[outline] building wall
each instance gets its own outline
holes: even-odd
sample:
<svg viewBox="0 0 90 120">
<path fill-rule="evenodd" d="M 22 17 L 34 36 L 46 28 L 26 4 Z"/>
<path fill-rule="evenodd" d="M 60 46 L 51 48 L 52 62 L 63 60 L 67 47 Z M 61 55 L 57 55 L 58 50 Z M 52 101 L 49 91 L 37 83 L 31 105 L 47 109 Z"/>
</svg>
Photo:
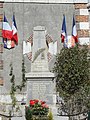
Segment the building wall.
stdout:
<svg viewBox="0 0 90 120">
<path fill-rule="evenodd" d="M 12 16 L 14 11 L 15 13 L 15 15 L 18 29 L 19 43 L 15 48 L 10 50 L 5 49 L 1 48 L 3 49 L 3 53 L 1 58 L 0 59 L 1 60 L 3 60 L 3 75 L 4 83 L 6 90 L 9 90 L 10 88 L 10 75 L 9 77 L 10 69 L 10 63 L 14 64 L 13 65 L 16 83 L 16 84 L 20 84 L 21 79 L 22 75 L 21 71 L 22 69 L 22 60 L 23 56 L 22 51 L 22 43 L 24 39 L 26 41 L 33 32 L 33 27 L 38 26 L 45 26 L 48 34 L 52 37 L 53 41 L 58 40 L 58 53 L 62 47 L 61 38 L 60 40 L 62 23 L 63 18 L 63 14 L 65 14 L 66 18 L 67 30 L 68 35 L 71 35 L 72 26 L 72 22 L 73 14 L 75 14 L 77 24 L 78 36 L 84 40 L 85 39 L 87 40 L 89 36 L 89 30 L 88 26 L 89 14 L 88 14 L 86 1 L 84 0 L 83 3 L 73 3 L 72 1 L 67 4 L 62 2 L 60 4 L 46 3 L 36 3 L 35 0 L 33 4 L 33 0 L 31 3 L 26 2 L 22 3 L 10 2 L 5 2 L 3 5 L 3 12 L 5 12 L 5 14 L 11 26 L 12 22 Z M 26 57 L 28 56 L 24 56 L 25 60 L 26 70 L 26 72 L 30 72 L 31 61 Z M 49 62 L 50 70 L 53 66 L 54 60 L 51 60 L 53 61 Z M 86 28 L 82 29 L 80 28 L 84 26 L 84 22 L 85 23 L 87 24 Z M 86 10 L 86 12 L 83 12 L 83 14 L 79 11 L 83 11 Z M 83 22 L 82 24 L 80 23 Z"/>
<path fill-rule="evenodd" d="M 79 3 L 77 4 L 78 3 L 74 4 L 75 10 L 76 15 L 75 13 L 76 17 L 77 27 L 77 29 L 79 40 L 79 41 L 81 45 L 86 44 L 90 45 L 89 31 L 90 26 L 89 25 L 89 13 L 87 8 L 87 4 L 86 3 L 82 3 L 82 4 Z"/>
</svg>

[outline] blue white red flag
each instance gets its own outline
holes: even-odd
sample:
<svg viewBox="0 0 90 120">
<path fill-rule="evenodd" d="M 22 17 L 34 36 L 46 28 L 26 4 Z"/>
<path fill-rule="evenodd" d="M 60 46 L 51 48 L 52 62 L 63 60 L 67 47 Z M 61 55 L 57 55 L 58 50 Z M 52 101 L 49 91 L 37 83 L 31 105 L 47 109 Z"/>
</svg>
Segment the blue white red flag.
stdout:
<svg viewBox="0 0 90 120">
<path fill-rule="evenodd" d="M 61 40 L 63 44 L 66 38 L 67 40 L 67 35 L 66 28 L 66 24 L 65 15 L 63 15 L 63 20 L 62 27 L 61 36 Z"/>
<path fill-rule="evenodd" d="M 14 40 L 17 46 L 18 43 L 18 40 L 17 29 L 15 18 L 15 15 L 13 13 L 13 17 L 12 28 L 12 33 L 13 31 L 12 40 Z"/>
<path fill-rule="evenodd" d="M 57 53 L 57 48 L 58 42 L 56 40 L 54 43 L 54 53 L 52 54 L 56 55 Z"/>
<path fill-rule="evenodd" d="M 12 37 L 12 30 L 8 22 L 6 17 L 5 16 L 4 14 L 3 26 L 2 31 L 2 37 L 7 39 L 11 39 Z"/>
<path fill-rule="evenodd" d="M 15 47 L 15 42 L 13 40 L 3 39 L 4 48 L 9 49 L 11 49 Z"/>
<path fill-rule="evenodd" d="M 32 43 L 28 42 L 23 41 L 23 54 L 26 54 L 31 52 L 31 44 Z"/>
<path fill-rule="evenodd" d="M 76 44 L 78 41 L 77 33 L 76 26 L 74 17 L 73 15 L 73 19 L 72 30 L 72 36 L 74 39 Z"/>
</svg>

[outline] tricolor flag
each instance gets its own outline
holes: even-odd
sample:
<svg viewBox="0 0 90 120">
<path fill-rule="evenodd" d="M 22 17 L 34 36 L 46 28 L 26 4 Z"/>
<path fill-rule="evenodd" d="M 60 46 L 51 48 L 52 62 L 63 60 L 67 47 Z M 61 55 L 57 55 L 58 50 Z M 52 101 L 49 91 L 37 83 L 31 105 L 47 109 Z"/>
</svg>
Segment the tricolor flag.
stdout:
<svg viewBox="0 0 90 120">
<path fill-rule="evenodd" d="M 17 29 L 15 18 L 15 17 L 14 13 L 13 16 L 12 29 L 13 35 L 12 36 L 12 40 L 14 40 L 16 44 L 18 44 L 18 40 Z"/>
<path fill-rule="evenodd" d="M 31 43 L 29 42 L 23 41 L 23 54 L 26 54 L 31 52 Z"/>
<path fill-rule="evenodd" d="M 67 47 L 70 48 L 74 47 L 75 45 L 75 41 L 73 37 L 71 36 L 66 37 L 68 38 L 68 40 Z"/>
<path fill-rule="evenodd" d="M 53 56 L 57 54 L 57 41 L 53 42 L 55 43 L 51 42 L 47 45 L 49 46 L 48 51 L 47 58 L 48 56 L 48 61 L 50 61 L 51 60 Z"/>
<path fill-rule="evenodd" d="M 4 38 L 3 40 L 3 44 L 4 48 L 9 49 L 11 49 L 15 47 L 15 43 L 12 39 L 12 41 Z"/>
<path fill-rule="evenodd" d="M 4 14 L 3 26 L 2 31 L 2 37 L 8 39 L 10 39 L 11 41 L 12 35 L 12 30 L 8 22 L 6 17 L 5 16 Z"/>
<path fill-rule="evenodd" d="M 78 41 L 77 33 L 76 26 L 74 17 L 73 15 L 73 19 L 72 30 L 72 36 L 74 39 L 76 44 Z"/>
<path fill-rule="evenodd" d="M 65 15 L 63 15 L 63 19 L 62 28 L 61 35 L 61 39 L 62 43 L 66 42 L 64 41 L 67 40 L 67 35 L 66 28 L 66 24 Z"/>
<path fill-rule="evenodd" d="M 54 47 L 53 54 L 56 55 L 57 53 L 57 43 L 59 42 L 55 41 L 54 43 Z"/>
<path fill-rule="evenodd" d="M 49 46 L 48 52 L 52 55 L 53 55 L 53 46 L 54 48 L 53 42 L 51 42 L 47 45 Z"/>
</svg>

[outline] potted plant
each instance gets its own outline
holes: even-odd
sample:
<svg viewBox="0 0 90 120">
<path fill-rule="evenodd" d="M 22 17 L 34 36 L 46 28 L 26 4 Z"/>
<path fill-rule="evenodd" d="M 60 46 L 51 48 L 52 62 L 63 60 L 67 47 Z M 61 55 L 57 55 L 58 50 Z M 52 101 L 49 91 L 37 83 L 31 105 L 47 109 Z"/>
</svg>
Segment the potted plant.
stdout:
<svg viewBox="0 0 90 120">
<path fill-rule="evenodd" d="M 30 106 L 26 106 L 25 109 L 25 114 L 26 120 L 48 120 L 48 116 L 49 108 L 45 101 L 37 100 L 30 100 L 29 105 Z"/>
</svg>

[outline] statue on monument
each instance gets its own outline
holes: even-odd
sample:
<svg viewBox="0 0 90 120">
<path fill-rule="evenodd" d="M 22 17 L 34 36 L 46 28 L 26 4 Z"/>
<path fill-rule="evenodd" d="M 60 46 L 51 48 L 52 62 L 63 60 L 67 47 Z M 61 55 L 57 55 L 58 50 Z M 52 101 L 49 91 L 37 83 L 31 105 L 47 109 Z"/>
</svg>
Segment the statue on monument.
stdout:
<svg viewBox="0 0 90 120">
<path fill-rule="evenodd" d="M 29 48 L 27 44 L 27 46 L 26 50 L 27 50 L 27 56 L 30 61 L 32 61 L 33 64 L 34 62 L 40 60 L 38 61 L 42 60 L 40 61 L 44 60 L 49 62 L 53 57 L 55 54 L 56 56 L 57 50 L 57 41 L 53 43 L 52 37 L 48 34 L 47 34 L 46 30 L 44 26 L 36 26 L 35 28 L 34 26 L 33 34 L 31 34 L 27 41 L 27 43 L 30 43 L 30 48 L 28 51 L 27 49 Z"/>
</svg>

